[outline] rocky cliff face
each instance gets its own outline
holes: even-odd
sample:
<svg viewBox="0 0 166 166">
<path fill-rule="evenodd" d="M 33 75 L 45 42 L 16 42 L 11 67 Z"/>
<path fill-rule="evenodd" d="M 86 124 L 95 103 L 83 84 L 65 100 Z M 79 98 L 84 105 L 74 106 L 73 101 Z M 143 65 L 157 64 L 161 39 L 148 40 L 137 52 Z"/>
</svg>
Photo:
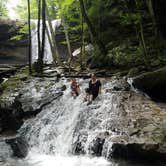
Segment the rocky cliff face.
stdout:
<svg viewBox="0 0 166 166">
<path fill-rule="evenodd" d="M 20 40 L 11 40 L 11 38 L 19 34 L 19 30 L 26 22 L 16 20 L 12 20 L 3 18 L 0 18 L 0 56 L 0 64 L 26 64 L 27 62 L 27 45 L 28 47 L 27 39 L 27 35 L 25 34 L 21 34 L 22 36 Z"/>
</svg>

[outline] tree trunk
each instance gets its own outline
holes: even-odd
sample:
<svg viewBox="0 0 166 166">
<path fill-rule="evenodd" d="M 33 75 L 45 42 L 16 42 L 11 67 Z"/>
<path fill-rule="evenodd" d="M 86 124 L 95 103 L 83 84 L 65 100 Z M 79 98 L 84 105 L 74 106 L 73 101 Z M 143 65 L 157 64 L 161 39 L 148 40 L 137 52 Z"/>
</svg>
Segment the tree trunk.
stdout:
<svg viewBox="0 0 166 166">
<path fill-rule="evenodd" d="M 56 54 L 54 50 L 51 38 L 48 28 L 48 26 L 46 26 L 46 32 L 50 46 L 52 54 L 53 61 L 56 65 L 56 56 L 53 56 Z"/>
<path fill-rule="evenodd" d="M 30 20 L 31 16 L 30 11 L 30 0 L 28 0 L 28 21 L 29 35 L 29 45 L 28 54 L 29 68 L 29 73 L 31 76 L 32 72 L 32 61 L 31 48 L 31 24 Z"/>
<path fill-rule="evenodd" d="M 81 71 L 83 68 L 83 61 L 84 57 L 83 59 L 84 55 L 84 24 L 83 26 L 84 22 L 83 16 L 81 13 L 81 52 L 80 61 Z"/>
<path fill-rule="evenodd" d="M 65 36 L 67 44 L 68 52 L 70 58 L 69 59 L 69 71 L 70 73 L 72 59 L 73 59 L 71 48 L 70 42 L 69 35 L 66 23 L 65 22 L 63 15 L 61 13 L 62 24 L 64 28 Z"/>
<path fill-rule="evenodd" d="M 49 28 L 51 34 L 51 38 L 53 49 L 52 56 L 53 54 L 53 59 L 55 62 L 56 64 L 56 60 L 58 64 L 61 65 L 60 56 L 58 51 L 57 44 L 55 39 L 55 35 L 52 25 L 49 15 L 49 12 L 46 4 L 46 14 L 48 22 Z"/>
<path fill-rule="evenodd" d="M 158 30 L 156 24 L 155 14 L 153 8 L 152 0 L 146 0 L 146 3 L 151 17 L 152 21 L 153 28 L 155 37 L 154 40 L 154 46 L 156 50 L 157 56 L 159 56 L 160 52 L 159 50 L 160 46 L 160 42 L 159 41 L 161 40 L 159 36 Z"/>
<path fill-rule="evenodd" d="M 145 41 L 143 30 L 143 26 L 141 20 L 139 23 L 140 29 L 141 43 L 143 48 L 144 54 L 144 60 L 147 67 L 148 65 L 147 51 Z"/>
<path fill-rule="evenodd" d="M 42 38 L 41 53 L 41 57 L 43 61 L 44 56 L 45 42 L 45 38 L 46 24 L 46 13 L 45 15 L 46 7 L 46 1 L 44 0 L 42 0 Z"/>
<path fill-rule="evenodd" d="M 100 51 L 103 55 L 106 55 L 107 54 L 107 50 L 106 50 L 105 46 L 99 38 L 94 26 L 93 25 L 90 20 L 86 12 L 83 0 L 79 0 L 80 4 L 81 11 L 86 23 L 87 23 L 88 26 L 91 33 L 93 37 L 93 39 L 96 43 Z"/>
<path fill-rule="evenodd" d="M 69 61 L 68 59 L 69 63 L 69 73 L 71 69 L 71 63 L 73 58 L 71 48 L 70 42 L 69 35 L 67 27 L 65 20 L 65 19 L 62 12 L 61 13 L 62 10 L 59 0 L 57 1 L 58 3 L 59 8 L 60 12 L 60 16 L 62 21 L 63 28 L 64 26 L 64 31 L 67 44 L 68 51 L 69 57 Z"/>
<path fill-rule="evenodd" d="M 39 74 L 42 74 L 43 72 L 43 61 L 44 55 L 45 41 L 45 33 L 46 27 L 45 12 L 45 0 L 42 0 L 42 38 L 41 45 L 40 49 L 38 63 L 39 69 L 38 73 L 39 71 Z"/>
<path fill-rule="evenodd" d="M 147 54 L 147 50 L 145 40 L 144 33 L 143 29 L 142 20 L 139 20 L 138 27 L 139 25 L 140 35 L 140 41 L 143 49 L 144 55 L 144 61 L 147 68 L 149 68 L 149 67 L 148 63 L 149 65 Z M 140 13 L 137 0 L 135 0 L 136 8 L 138 13 L 141 15 L 141 13 Z"/>
<path fill-rule="evenodd" d="M 40 38 L 40 22 L 41 8 L 41 0 L 38 0 L 38 18 L 37 31 L 38 45 L 38 61 L 40 58 L 40 51 L 41 53 L 40 46 L 41 48 L 40 43 L 41 39 Z"/>
</svg>

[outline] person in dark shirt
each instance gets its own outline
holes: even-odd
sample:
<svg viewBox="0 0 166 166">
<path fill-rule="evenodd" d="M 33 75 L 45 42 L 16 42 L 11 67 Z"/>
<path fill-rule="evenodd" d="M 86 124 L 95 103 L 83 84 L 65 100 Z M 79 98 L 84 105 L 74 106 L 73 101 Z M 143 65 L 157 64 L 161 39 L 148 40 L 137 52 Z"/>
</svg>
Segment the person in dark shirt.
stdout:
<svg viewBox="0 0 166 166">
<path fill-rule="evenodd" d="M 99 93 L 100 95 L 101 93 L 101 84 L 100 80 L 97 79 L 95 74 L 92 74 L 91 76 L 91 80 L 89 82 L 89 87 L 85 89 L 86 93 L 85 101 L 89 100 L 87 101 L 89 101 L 89 105 L 93 100 L 95 100 Z"/>
</svg>

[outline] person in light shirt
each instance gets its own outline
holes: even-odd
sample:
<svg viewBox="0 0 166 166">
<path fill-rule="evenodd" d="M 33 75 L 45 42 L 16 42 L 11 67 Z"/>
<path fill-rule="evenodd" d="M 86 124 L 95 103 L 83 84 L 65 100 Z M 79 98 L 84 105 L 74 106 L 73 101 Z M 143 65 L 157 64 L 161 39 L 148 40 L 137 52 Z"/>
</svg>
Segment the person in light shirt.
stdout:
<svg viewBox="0 0 166 166">
<path fill-rule="evenodd" d="M 80 88 L 79 84 L 76 80 L 75 78 L 72 78 L 71 84 L 70 88 L 71 86 L 71 93 L 74 98 L 76 98 L 76 95 L 77 97 L 80 93 Z"/>
</svg>

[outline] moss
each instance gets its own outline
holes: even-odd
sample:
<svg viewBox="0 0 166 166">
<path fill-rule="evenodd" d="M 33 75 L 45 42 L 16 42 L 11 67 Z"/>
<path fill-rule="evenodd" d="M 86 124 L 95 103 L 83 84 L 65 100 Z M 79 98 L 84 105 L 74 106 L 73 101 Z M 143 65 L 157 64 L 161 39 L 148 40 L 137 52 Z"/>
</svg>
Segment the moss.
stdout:
<svg viewBox="0 0 166 166">
<path fill-rule="evenodd" d="M 10 77 L 9 78 L 5 83 L 4 81 L 1 85 L 0 83 L 0 93 L 2 94 L 11 93 L 11 91 L 15 91 L 15 89 L 19 88 L 23 82 L 25 80 L 29 77 L 28 74 L 28 67 L 25 67 L 16 72 L 16 74 Z"/>
</svg>

